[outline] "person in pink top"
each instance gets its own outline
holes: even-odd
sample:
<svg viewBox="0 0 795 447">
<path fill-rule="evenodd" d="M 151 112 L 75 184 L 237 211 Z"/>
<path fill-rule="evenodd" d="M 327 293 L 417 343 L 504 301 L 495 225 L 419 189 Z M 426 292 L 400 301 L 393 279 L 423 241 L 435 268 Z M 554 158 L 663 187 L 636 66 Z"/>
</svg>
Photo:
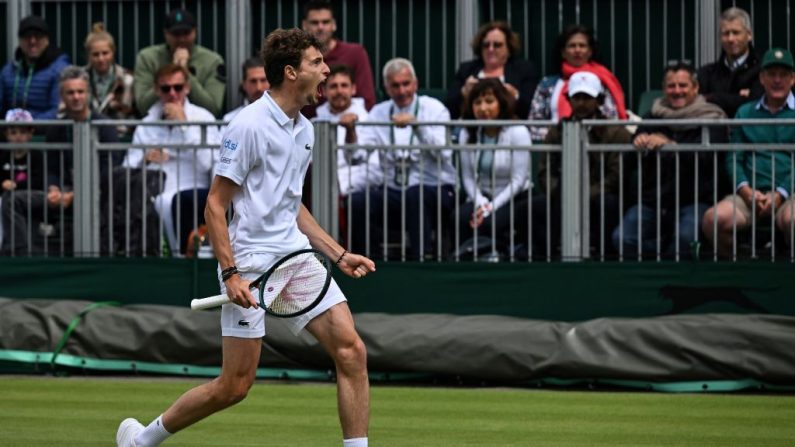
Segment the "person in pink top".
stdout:
<svg viewBox="0 0 795 447">
<path fill-rule="evenodd" d="M 304 5 L 304 14 L 302 24 L 303 29 L 313 35 L 324 47 L 322 52 L 325 62 L 330 66 L 342 64 L 352 68 L 356 81 L 357 96 L 364 99 L 365 107 L 368 111 L 372 108 L 376 101 L 376 97 L 372 71 L 368 54 L 365 48 L 361 44 L 346 42 L 335 38 L 336 24 L 331 3 L 326 0 L 311 0 Z M 309 118 L 315 117 L 315 106 L 303 108 L 302 113 Z"/>
</svg>

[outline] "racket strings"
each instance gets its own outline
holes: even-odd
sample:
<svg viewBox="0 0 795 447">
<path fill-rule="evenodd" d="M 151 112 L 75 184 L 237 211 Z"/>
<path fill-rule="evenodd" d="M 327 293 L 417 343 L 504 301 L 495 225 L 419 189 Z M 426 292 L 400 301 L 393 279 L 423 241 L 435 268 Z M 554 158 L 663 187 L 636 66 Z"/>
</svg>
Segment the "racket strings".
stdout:
<svg viewBox="0 0 795 447">
<path fill-rule="evenodd" d="M 305 253 L 285 262 L 274 271 L 263 286 L 263 302 L 272 313 L 283 315 L 299 312 L 313 303 L 319 296 L 325 286 L 329 269 L 314 253 Z"/>
</svg>

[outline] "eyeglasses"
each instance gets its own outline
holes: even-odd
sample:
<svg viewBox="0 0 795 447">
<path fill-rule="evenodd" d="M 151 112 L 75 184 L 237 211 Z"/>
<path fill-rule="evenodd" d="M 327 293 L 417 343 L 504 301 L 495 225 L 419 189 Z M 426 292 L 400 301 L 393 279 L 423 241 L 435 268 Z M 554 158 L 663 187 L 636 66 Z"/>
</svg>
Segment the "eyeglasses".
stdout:
<svg viewBox="0 0 795 447">
<path fill-rule="evenodd" d="M 184 84 L 175 84 L 171 85 L 165 84 L 167 85 L 160 85 L 159 87 L 160 91 L 164 94 L 168 94 L 173 89 L 175 93 L 180 93 L 183 89 L 184 88 Z"/>
<path fill-rule="evenodd" d="M 497 49 L 502 48 L 505 44 L 504 42 L 490 41 L 485 41 L 481 43 L 481 48 L 483 49 L 487 49 L 491 47 L 495 49 Z"/>
</svg>

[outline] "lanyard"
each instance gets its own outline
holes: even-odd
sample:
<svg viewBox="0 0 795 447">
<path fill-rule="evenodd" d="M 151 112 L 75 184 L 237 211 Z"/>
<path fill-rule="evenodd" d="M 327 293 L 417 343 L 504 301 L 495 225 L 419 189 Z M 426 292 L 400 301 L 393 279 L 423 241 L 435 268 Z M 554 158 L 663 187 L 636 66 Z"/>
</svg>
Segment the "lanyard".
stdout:
<svg viewBox="0 0 795 447">
<path fill-rule="evenodd" d="M 27 108 L 27 99 L 32 78 L 34 69 L 34 65 L 30 65 L 27 78 L 24 86 L 22 103 L 21 108 Z M 14 88 L 13 86 L 12 105 L 14 107 L 20 107 L 16 102 L 17 96 L 17 90 L 19 86 L 20 77 L 20 73 L 22 66 L 20 63 L 20 68 L 15 75 Z"/>
<path fill-rule="evenodd" d="M 390 141 L 392 145 L 395 145 L 395 135 L 394 126 L 390 126 Z M 417 118 L 418 116 L 420 101 L 417 96 L 415 106 L 413 112 L 414 117 Z M 391 118 L 394 114 L 395 107 L 394 102 L 390 107 L 389 117 Z M 410 138 L 409 145 L 413 145 L 415 134 L 413 129 L 412 129 Z"/>
</svg>

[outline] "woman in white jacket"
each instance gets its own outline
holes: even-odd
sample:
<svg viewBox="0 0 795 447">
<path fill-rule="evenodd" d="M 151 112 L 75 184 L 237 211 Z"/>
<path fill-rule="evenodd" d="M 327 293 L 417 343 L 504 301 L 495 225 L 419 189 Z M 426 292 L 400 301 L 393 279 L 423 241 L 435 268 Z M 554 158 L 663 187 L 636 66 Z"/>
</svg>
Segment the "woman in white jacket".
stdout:
<svg viewBox="0 0 795 447">
<path fill-rule="evenodd" d="M 482 149 L 461 151 L 461 169 L 462 181 L 468 197 L 467 201 L 460 209 L 457 220 L 462 242 L 477 236 L 492 239 L 492 246 L 506 248 L 510 246 L 511 222 L 511 205 L 519 200 L 526 200 L 526 192 L 530 184 L 530 152 L 524 149 L 532 144 L 528 128 L 521 125 L 509 126 L 489 126 L 465 127 L 461 132 L 459 140 L 462 144 L 492 146 L 514 146 L 518 149 Z M 490 120 L 502 120 L 515 119 L 514 106 L 515 100 L 497 79 L 482 79 L 472 88 L 463 112 L 463 119 Z M 514 222 L 522 217 L 514 214 Z"/>
</svg>

